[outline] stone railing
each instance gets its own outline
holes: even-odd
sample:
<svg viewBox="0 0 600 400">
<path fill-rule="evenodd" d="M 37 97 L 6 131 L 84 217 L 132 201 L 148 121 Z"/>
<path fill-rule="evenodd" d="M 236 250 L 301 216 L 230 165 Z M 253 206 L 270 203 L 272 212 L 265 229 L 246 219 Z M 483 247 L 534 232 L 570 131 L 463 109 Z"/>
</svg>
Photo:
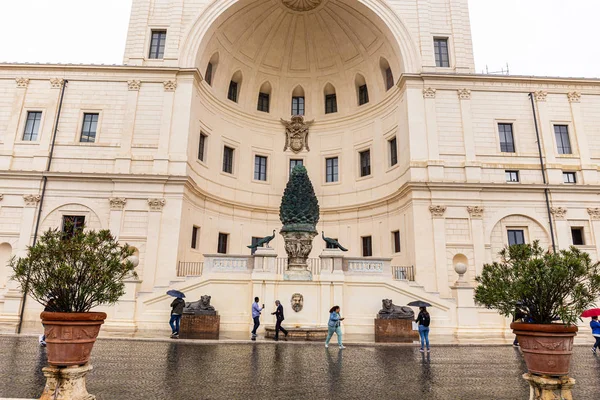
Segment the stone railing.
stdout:
<svg viewBox="0 0 600 400">
<path fill-rule="evenodd" d="M 391 273 L 391 269 L 390 265 L 391 259 L 385 258 L 349 258 L 344 260 L 344 272 L 350 274 L 369 274 L 386 275 Z"/>
<path fill-rule="evenodd" d="M 196 276 L 201 276 L 203 271 L 203 267 L 204 263 L 202 262 L 185 262 L 179 261 L 177 268 L 177 277 Z"/>
<path fill-rule="evenodd" d="M 235 272 L 250 272 L 253 268 L 253 261 L 252 256 L 242 255 L 205 254 L 204 268 L 206 273 Z"/>
<path fill-rule="evenodd" d="M 392 266 L 392 275 L 394 280 L 416 281 L 415 280 L 415 275 L 414 266 Z"/>
</svg>

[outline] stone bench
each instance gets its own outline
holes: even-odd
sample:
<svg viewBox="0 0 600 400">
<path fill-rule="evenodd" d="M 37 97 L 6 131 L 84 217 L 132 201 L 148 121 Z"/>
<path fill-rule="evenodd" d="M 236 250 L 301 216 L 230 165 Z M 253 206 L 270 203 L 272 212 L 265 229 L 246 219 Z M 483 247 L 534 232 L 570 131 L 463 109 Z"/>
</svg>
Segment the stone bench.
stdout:
<svg viewBox="0 0 600 400">
<path fill-rule="evenodd" d="M 328 328 L 326 327 L 308 327 L 310 326 L 298 327 L 286 326 L 284 320 L 283 327 L 288 331 L 288 335 L 287 340 L 323 341 L 327 338 Z M 266 338 L 275 338 L 275 326 L 266 326 L 265 329 L 266 334 L 265 335 Z M 280 339 L 283 339 L 284 336 L 282 332 L 280 332 Z"/>
</svg>

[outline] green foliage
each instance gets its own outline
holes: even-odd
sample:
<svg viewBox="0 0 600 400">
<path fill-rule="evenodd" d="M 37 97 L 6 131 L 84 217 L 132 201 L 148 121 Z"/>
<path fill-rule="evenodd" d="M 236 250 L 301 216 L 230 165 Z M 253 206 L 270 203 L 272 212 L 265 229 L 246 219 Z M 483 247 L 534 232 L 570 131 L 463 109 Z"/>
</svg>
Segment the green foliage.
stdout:
<svg viewBox="0 0 600 400">
<path fill-rule="evenodd" d="M 14 272 L 13 277 L 30 296 L 53 312 L 87 312 L 92 308 L 99 305 L 108 305 L 116 303 L 125 292 L 124 278 L 137 278 L 132 262 L 127 258 L 133 255 L 133 249 L 127 245 L 120 245 L 111 234 L 109 230 L 91 231 L 76 229 L 72 235 L 68 235 L 56 229 L 50 229 L 42 235 L 36 244 L 28 248 L 28 256 L 18 259 L 14 258 L 9 262 Z"/>
<path fill-rule="evenodd" d="M 588 254 L 574 247 L 556 253 L 548 252 L 541 248 L 538 241 L 532 244 L 514 245 L 500 251 L 501 261 L 484 265 L 482 274 L 475 279 L 480 284 L 475 291 L 475 300 L 488 308 L 496 309 L 502 315 L 509 317 L 514 315 L 516 304 L 520 302 L 529 308 L 529 314 L 535 323 L 546 324 L 559 320 L 570 325 L 580 320 L 580 315 L 584 310 L 593 306 L 600 293 L 600 263 L 593 263 Z"/>
<path fill-rule="evenodd" d="M 309 178 L 305 167 L 301 165 L 295 166 L 285 189 L 280 208 L 280 220 L 284 225 L 282 231 L 303 231 L 316 232 L 315 227 L 319 220 L 319 206 L 313 187 Z"/>
</svg>

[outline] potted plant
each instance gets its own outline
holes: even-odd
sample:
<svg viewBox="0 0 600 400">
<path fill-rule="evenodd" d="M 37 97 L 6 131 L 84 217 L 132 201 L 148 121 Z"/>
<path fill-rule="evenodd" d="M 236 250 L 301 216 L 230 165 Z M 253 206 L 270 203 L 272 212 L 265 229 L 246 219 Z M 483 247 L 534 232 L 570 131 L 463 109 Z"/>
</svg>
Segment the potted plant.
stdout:
<svg viewBox="0 0 600 400">
<path fill-rule="evenodd" d="M 517 337 L 530 373 L 541 375 L 557 376 L 568 375 L 574 337 L 577 331 L 576 323 L 580 318 L 581 313 L 592 305 L 600 295 L 600 263 L 592 261 L 588 254 L 574 247 L 554 253 L 544 250 L 536 240 L 533 244 L 513 245 L 500 251 L 500 261 L 484 265 L 482 274 L 475 279 L 480 284 L 475 290 L 475 301 L 489 308 L 496 309 L 502 315 L 508 317 L 514 316 L 517 305 L 525 309 L 530 323 L 522 322 L 514 322 L 510 325 Z"/>
<path fill-rule="evenodd" d="M 46 337 L 48 361 L 51 365 L 60 366 L 85 365 L 89 360 L 91 351 L 100 329 L 107 316 L 104 312 L 89 312 L 94 306 L 115 304 L 125 292 L 124 279 L 137 276 L 134 270 L 136 263 L 133 254 L 133 249 L 127 245 L 120 245 L 108 230 L 90 231 L 79 229 L 67 229 L 70 233 L 52 229 L 45 232 L 34 246 L 29 247 L 27 256 L 19 259 L 14 258 L 9 262 L 14 272 L 13 279 L 19 282 L 23 290 L 46 308 L 41 314 Z"/>
</svg>

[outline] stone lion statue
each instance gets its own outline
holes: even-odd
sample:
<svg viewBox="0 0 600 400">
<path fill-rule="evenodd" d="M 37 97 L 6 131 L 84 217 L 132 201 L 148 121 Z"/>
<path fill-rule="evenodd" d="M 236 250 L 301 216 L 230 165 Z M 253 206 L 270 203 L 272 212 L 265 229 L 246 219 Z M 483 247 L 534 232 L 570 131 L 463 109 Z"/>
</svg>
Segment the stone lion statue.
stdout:
<svg viewBox="0 0 600 400">
<path fill-rule="evenodd" d="M 202 295 L 199 301 L 187 303 L 184 308 L 184 314 L 207 315 L 217 315 L 216 311 L 214 307 L 210 305 L 211 296 L 207 295 Z"/>
<path fill-rule="evenodd" d="M 414 311 L 410 307 L 404 306 L 400 306 L 394 305 L 392 299 L 382 299 L 382 308 L 379 312 L 377 318 L 380 319 L 409 319 L 414 320 Z"/>
<path fill-rule="evenodd" d="M 302 294 L 298 293 L 296 293 L 292 295 L 291 300 L 291 307 L 295 312 L 299 312 L 302 310 L 303 306 L 303 298 Z"/>
</svg>

